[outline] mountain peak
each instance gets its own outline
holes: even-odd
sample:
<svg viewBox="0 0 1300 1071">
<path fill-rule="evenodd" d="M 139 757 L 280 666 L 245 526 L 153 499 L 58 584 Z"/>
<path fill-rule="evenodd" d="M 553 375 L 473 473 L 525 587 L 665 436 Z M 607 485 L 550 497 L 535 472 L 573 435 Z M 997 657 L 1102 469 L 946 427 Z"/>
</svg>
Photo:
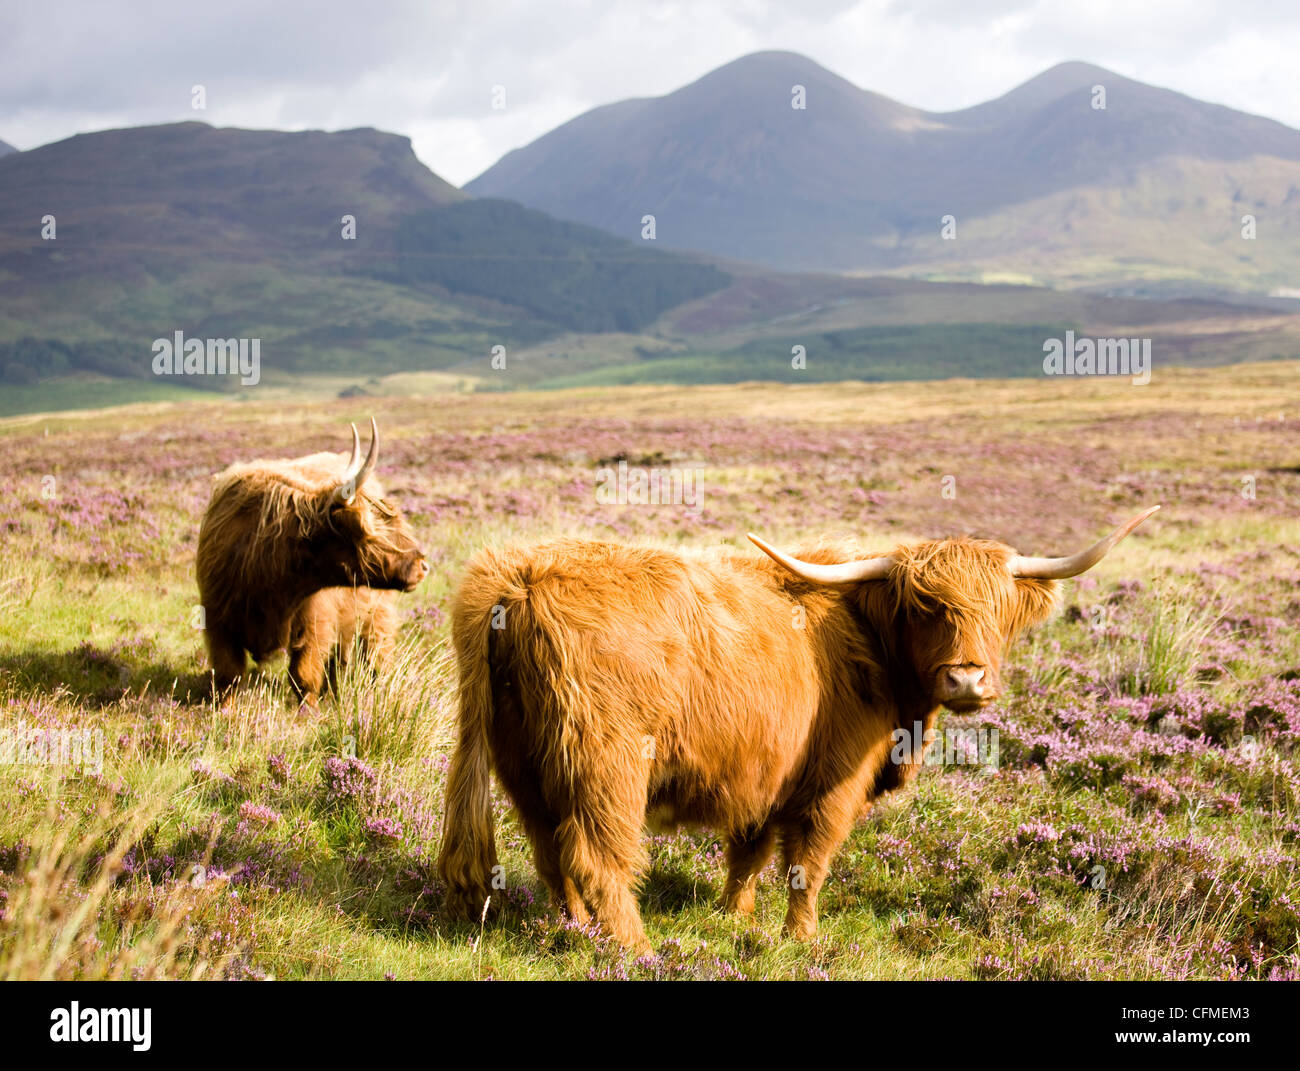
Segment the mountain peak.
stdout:
<svg viewBox="0 0 1300 1071">
<path fill-rule="evenodd" d="M 1108 69 L 1083 60 L 1069 60 L 1057 63 L 1025 83 L 1029 84 L 1039 80 L 1056 79 L 1063 82 L 1082 84 L 1086 81 L 1099 81 L 1109 78 L 1124 77 Z"/>
<path fill-rule="evenodd" d="M 981 124 L 988 122 L 1003 122 L 1015 119 L 1052 104 L 1070 93 L 1089 93 L 1094 85 L 1113 87 L 1120 84 L 1140 85 L 1103 67 L 1082 61 L 1073 60 L 1059 63 L 1023 82 L 1001 96 L 967 108 L 944 114 L 943 119 L 948 122 Z"/>
<path fill-rule="evenodd" d="M 708 93 L 720 102 L 732 104 L 740 100 L 748 100 L 765 109 L 778 99 L 784 109 L 788 107 L 794 86 L 801 85 L 816 102 L 821 114 L 828 117 L 849 118 L 844 112 L 856 111 L 872 116 L 877 122 L 902 123 L 920 112 L 880 94 L 865 90 L 806 56 L 792 51 L 769 50 L 747 54 L 717 68 L 684 87 L 657 100 L 689 99 L 693 101 Z"/>
<path fill-rule="evenodd" d="M 314 174 L 322 197 L 362 202 L 368 188 L 382 186 L 406 209 L 460 200 L 465 196 L 425 167 L 414 154 L 409 137 L 364 127 L 340 132 L 259 130 L 215 126 L 199 121 L 188 121 L 83 133 L 18 154 L 37 186 L 44 180 L 36 176 L 63 176 L 63 168 L 94 158 L 99 186 L 118 190 L 118 196 L 154 188 L 153 174 L 160 168 L 179 169 L 190 176 L 188 186 L 194 196 L 235 196 L 221 191 L 239 188 L 254 200 L 296 185 L 302 173 Z M 19 162 L 6 161 L 11 183 L 20 181 Z"/>
<path fill-rule="evenodd" d="M 764 50 L 743 55 L 709 72 L 704 78 L 723 76 L 785 74 L 819 76 L 844 81 L 841 77 L 802 53 L 785 50 Z"/>
</svg>

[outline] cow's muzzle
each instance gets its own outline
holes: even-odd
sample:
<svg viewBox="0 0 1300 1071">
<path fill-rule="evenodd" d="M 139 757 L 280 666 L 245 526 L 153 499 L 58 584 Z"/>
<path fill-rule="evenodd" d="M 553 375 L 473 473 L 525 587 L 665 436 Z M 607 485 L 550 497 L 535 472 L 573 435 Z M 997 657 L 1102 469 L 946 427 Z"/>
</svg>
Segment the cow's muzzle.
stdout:
<svg viewBox="0 0 1300 1071">
<path fill-rule="evenodd" d="M 421 556 L 409 565 L 406 571 L 405 582 L 406 591 L 412 591 L 429 574 L 430 569 L 426 559 Z"/>
<path fill-rule="evenodd" d="M 995 698 L 996 690 L 991 684 L 986 667 L 968 664 L 941 667 L 937 673 L 935 699 L 951 707 L 971 708 L 981 706 Z"/>
</svg>

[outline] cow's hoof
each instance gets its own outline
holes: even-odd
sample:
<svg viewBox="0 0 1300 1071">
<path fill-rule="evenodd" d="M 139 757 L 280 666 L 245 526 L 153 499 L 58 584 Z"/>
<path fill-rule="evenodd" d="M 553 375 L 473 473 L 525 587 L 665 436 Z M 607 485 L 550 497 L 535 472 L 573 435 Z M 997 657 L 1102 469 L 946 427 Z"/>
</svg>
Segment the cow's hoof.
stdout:
<svg viewBox="0 0 1300 1071">
<path fill-rule="evenodd" d="M 817 927 L 815 922 L 804 920 L 788 921 L 783 925 L 783 936 L 801 942 L 811 941 L 815 937 Z"/>
<path fill-rule="evenodd" d="M 639 942 L 635 942 L 627 948 L 634 959 L 640 959 L 646 957 L 651 957 L 656 954 L 654 947 L 648 939 L 642 938 Z"/>
<path fill-rule="evenodd" d="M 720 909 L 725 913 L 734 914 L 744 916 L 752 915 L 755 911 L 756 901 L 755 891 L 751 888 L 738 893 L 733 896 L 723 898 L 719 905 Z"/>
</svg>

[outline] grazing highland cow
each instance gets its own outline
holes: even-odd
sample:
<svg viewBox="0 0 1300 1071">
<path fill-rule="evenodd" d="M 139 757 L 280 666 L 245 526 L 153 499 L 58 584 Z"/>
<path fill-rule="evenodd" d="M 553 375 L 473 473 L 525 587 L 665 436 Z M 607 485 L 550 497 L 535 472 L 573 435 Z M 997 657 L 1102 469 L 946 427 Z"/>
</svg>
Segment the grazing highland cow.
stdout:
<svg viewBox="0 0 1300 1071">
<path fill-rule="evenodd" d="M 215 476 L 211 498 L 201 526 L 197 555 L 198 586 L 205 615 L 205 635 L 217 693 L 224 696 L 245 672 L 246 653 L 259 662 L 290 645 L 290 678 L 307 705 L 314 705 L 326 682 L 326 669 L 336 644 L 343 653 L 358 633 L 371 656 L 382 662 L 393 633 L 395 592 L 412 590 L 428 572 L 426 561 L 402 515 L 386 499 L 372 472 L 377 461 L 378 431 L 372 418 L 370 448 L 363 462 L 355 424 L 351 456 L 324 452 L 300 458 L 235 464 Z"/>
<path fill-rule="evenodd" d="M 888 555 L 855 561 L 849 547 L 824 545 L 792 559 L 751 535 L 767 559 L 727 552 L 706 557 L 591 541 L 563 540 L 532 548 L 482 552 L 471 562 L 453 608 L 453 635 L 460 675 L 460 730 L 449 778 L 439 867 L 452 905 L 474 920 L 481 916 L 496 862 L 489 781 L 493 770 L 511 798 L 533 846 L 535 863 L 555 902 L 580 921 L 593 914 L 605 931 L 627 946 L 647 947 L 632 885 L 644 861 L 639 835 L 646 818 L 711 826 L 726 836 L 728 869 L 722 906 L 746 914 L 754 908 L 756 878 L 780 840 L 789 889 L 785 932 L 804 940 L 816 933 L 818 892 L 863 800 L 896 788 L 916 774 L 920 747 L 907 767 L 890 762 L 892 732 L 933 723 L 940 708 L 971 712 L 997 698 L 1001 652 L 1014 634 L 1048 616 L 1056 600 L 1056 580 L 1085 572 L 1152 512 L 1153 507 L 1085 551 L 1066 558 L 1024 558 L 1002 543 L 959 538 L 898 547 Z"/>
</svg>

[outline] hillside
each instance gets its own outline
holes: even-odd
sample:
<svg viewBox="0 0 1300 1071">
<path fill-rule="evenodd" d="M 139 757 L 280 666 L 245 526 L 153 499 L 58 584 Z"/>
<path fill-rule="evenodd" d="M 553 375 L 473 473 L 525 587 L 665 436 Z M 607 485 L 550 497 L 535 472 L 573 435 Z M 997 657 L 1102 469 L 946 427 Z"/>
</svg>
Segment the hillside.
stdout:
<svg viewBox="0 0 1300 1071">
<path fill-rule="evenodd" d="M 0 372 L 11 383 L 82 368 L 119 376 L 148 377 L 151 340 L 181 331 L 190 337 L 259 338 L 268 372 L 434 368 L 487 355 L 493 344 L 536 340 L 561 330 L 641 327 L 678 302 L 699 296 L 727 282 L 715 268 L 511 205 L 475 202 L 421 165 L 406 138 L 365 128 L 337 133 L 229 130 L 183 123 L 82 135 L 0 160 L 0 276 L 6 284 L 0 315 Z M 483 272 L 485 257 L 517 240 L 531 243 L 532 256 L 511 261 L 510 271 Z M 43 240 L 40 220 L 54 215 L 54 240 Z M 355 238 L 344 238 L 344 216 L 355 219 Z M 593 276 L 617 282 L 600 289 L 585 285 Z"/>
<path fill-rule="evenodd" d="M 732 266 L 733 280 L 727 287 L 672 308 L 641 333 L 589 336 L 568 333 L 516 350 L 504 385 L 553 387 L 643 383 L 721 383 L 774 379 L 791 383 L 848 380 L 925 380 L 949 377 L 1041 377 L 1044 341 L 1071 329 L 1081 337 L 1151 339 L 1154 374 L 1163 375 L 1171 366 L 1211 365 L 1290 358 L 1300 352 L 1300 316 L 1286 300 L 1228 303 L 1220 300 L 1119 297 L 1079 290 L 767 271 Z M 795 347 L 801 347 L 802 361 L 793 363 Z"/>
<path fill-rule="evenodd" d="M 0 140 L 0 157 L 17 152 L 15 148 L 2 140 Z"/>
<path fill-rule="evenodd" d="M 801 55 L 768 51 L 741 58 L 664 97 L 624 101 L 592 110 L 506 156 L 464 188 L 473 195 L 506 197 L 556 215 L 634 237 L 646 212 L 656 215 L 659 240 L 668 246 L 757 261 L 784 270 L 886 271 L 980 280 L 1000 275 L 1055 284 L 1137 282 L 1211 285 L 1264 292 L 1300 279 L 1300 133 L 1281 124 L 1150 86 L 1085 63 L 1061 63 L 996 100 L 952 113 L 927 113 L 859 88 Z M 1249 212 L 1262 220 L 1256 241 L 1242 241 L 1239 220 Z M 950 214 L 957 220 L 957 240 L 940 238 L 940 220 Z M 1106 109 L 1092 108 L 1092 86 L 1106 87 Z M 790 107 L 795 84 L 806 90 L 806 109 Z"/>
</svg>

